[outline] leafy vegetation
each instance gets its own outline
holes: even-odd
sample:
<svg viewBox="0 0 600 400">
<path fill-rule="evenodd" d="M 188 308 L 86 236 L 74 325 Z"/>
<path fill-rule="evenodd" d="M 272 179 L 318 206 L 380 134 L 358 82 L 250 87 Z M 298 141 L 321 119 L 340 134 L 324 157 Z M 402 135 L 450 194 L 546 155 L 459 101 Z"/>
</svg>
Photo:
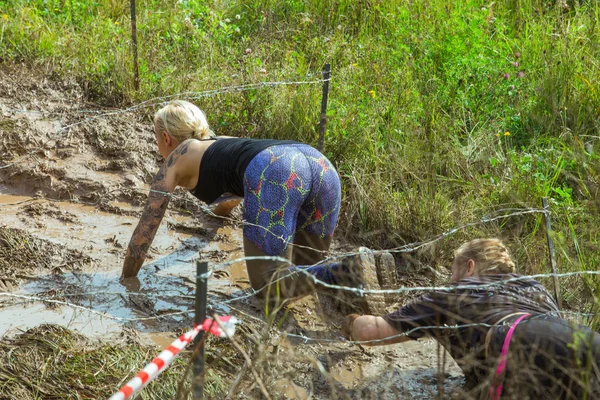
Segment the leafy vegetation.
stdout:
<svg viewBox="0 0 600 400">
<path fill-rule="evenodd" d="M 451 228 L 512 208 L 540 207 L 542 196 L 550 199 L 560 270 L 598 269 L 598 196 L 600 165 L 595 143 L 599 136 L 600 96 L 600 4 L 591 0 L 440 1 L 258 0 L 216 1 L 182 0 L 137 0 L 140 90 L 133 90 L 130 17 L 126 2 L 111 0 L 0 0 L 0 61 L 23 63 L 81 81 L 90 99 L 103 104 L 122 106 L 159 97 L 259 82 L 313 80 L 319 77 L 324 62 L 333 65 L 324 153 L 335 162 L 344 181 L 345 202 L 339 232 L 361 243 L 375 247 L 390 247 L 430 239 Z M 317 144 L 320 95 L 320 85 L 280 85 L 193 99 L 205 111 L 217 133 L 243 136 L 289 138 Z M 419 256 L 429 263 L 442 263 L 452 245 L 475 235 L 492 234 L 507 238 L 526 272 L 549 271 L 542 215 L 538 214 L 510 218 L 465 229 L 445 241 L 448 246 L 430 247 Z M 595 288 L 592 281 L 576 278 L 565 283 L 564 299 L 573 306 Z"/>
</svg>

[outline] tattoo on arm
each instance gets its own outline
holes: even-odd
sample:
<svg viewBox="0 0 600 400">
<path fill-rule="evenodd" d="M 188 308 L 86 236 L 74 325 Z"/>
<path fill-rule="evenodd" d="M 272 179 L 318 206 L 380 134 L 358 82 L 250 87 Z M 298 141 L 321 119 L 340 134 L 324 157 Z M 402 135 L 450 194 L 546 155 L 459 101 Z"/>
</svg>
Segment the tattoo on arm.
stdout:
<svg viewBox="0 0 600 400">
<path fill-rule="evenodd" d="M 167 208 L 170 198 L 170 189 L 166 182 L 167 172 L 173 167 L 180 157 L 187 153 L 191 141 L 186 141 L 176 148 L 169 156 L 158 172 L 155 177 L 148 196 L 148 201 L 138 224 L 129 243 L 123 267 L 122 277 L 125 278 L 136 276 L 144 261 L 148 250 L 155 236 Z"/>
<path fill-rule="evenodd" d="M 147 203 L 139 222 L 133 234 L 127 250 L 123 267 L 122 277 L 126 278 L 136 276 L 144 261 L 148 250 L 156 234 L 169 203 L 170 197 L 169 189 L 165 183 L 166 169 L 168 168 L 165 163 L 159 171 L 151 187 Z"/>
</svg>

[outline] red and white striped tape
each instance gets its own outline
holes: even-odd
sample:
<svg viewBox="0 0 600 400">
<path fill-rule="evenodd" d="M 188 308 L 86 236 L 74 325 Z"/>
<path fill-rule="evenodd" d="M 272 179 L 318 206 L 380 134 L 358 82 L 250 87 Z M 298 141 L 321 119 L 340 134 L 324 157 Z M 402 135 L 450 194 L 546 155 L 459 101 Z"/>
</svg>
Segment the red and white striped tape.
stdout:
<svg viewBox="0 0 600 400">
<path fill-rule="evenodd" d="M 236 324 L 240 322 L 235 316 L 221 316 L 218 317 L 223 329 L 210 318 L 205 320 L 202 325 L 196 326 L 193 329 L 182 335 L 163 351 L 140 371 L 137 375 L 121 388 L 119 391 L 109 398 L 109 400 L 125 400 L 130 398 L 166 369 L 183 349 L 195 338 L 200 331 L 204 331 L 219 337 L 231 337 L 235 332 Z"/>
</svg>

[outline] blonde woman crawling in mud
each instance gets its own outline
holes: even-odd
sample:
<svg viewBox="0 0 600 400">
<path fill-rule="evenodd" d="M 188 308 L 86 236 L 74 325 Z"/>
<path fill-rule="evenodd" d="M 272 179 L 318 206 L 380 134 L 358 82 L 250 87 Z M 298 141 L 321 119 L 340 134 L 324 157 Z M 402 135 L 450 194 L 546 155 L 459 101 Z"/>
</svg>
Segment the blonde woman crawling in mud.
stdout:
<svg viewBox="0 0 600 400">
<path fill-rule="evenodd" d="M 262 259 L 246 260 L 250 285 L 263 297 L 277 295 L 280 299 L 296 298 L 325 287 L 319 283 L 361 286 L 366 289 L 379 289 L 373 253 L 363 248 L 357 256 L 347 258 L 338 263 L 313 265 L 323 260 L 330 246 L 337 223 L 340 206 L 341 190 L 340 181 L 335 168 L 327 158 L 311 146 L 294 141 L 282 140 L 217 137 L 210 129 L 204 113 L 196 106 L 186 101 L 174 101 L 158 111 L 154 118 L 154 130 L 158 149 L 165 161 L 153 180 L 145 208 L 128 246 L 122 272 L 122 278 L 136 277 L 167 208 L 171 194 L 177 186 L 189 189 L 193 195 L 203 202 L 216 205 L 213 213 L 226 216 L 232 208 L 243 199 L 243 242 L 245 256 L 278 256 L 292 261 L 294 266 L 277 261 Z M 381 297 L 374 296 L 355 303 L 365 312 L 382 312 L 385 305 Z"/>
<path fill-rule="evenodd" d="M 572 399 L 599 399 L 600 335 L 583 326 L 572 324 L 561 317 L 554 299 L 539 282 L 514 273 L 515 266 L 504 244 L 499 239 L 476 239 L 465 244 L 456 250 L 452 271 L 452 285 L 445 290 L 438 290 L 424 295 L 394 312 L 381 316 L 352 314 L 345 318 L 345 331 L 348 337 L 360 341 L 376 341 L 366 344 L 377 345 L 399 343 L 428 336 L 437 340 L 451 355 L 464 372 L 469 392 L 477 399 Z"/>
</svg>

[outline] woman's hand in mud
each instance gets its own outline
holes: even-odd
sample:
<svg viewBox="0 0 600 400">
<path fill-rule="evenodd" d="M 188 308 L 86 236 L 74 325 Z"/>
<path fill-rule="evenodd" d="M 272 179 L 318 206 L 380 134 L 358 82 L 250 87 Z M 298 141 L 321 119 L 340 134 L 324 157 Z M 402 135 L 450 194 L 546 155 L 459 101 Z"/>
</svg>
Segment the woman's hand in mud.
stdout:
<svg viewBox="0 0 600 400">
<path fill-rule="evenodd" d="M 129 292 L 139 292 L 141 288 L 141 284 L 140 280 L 136 277 L 132 277 L 126 278 L 121 277 L 118 282 Z"/>
<path fill-rule="evenodd" d="M 344 337 L 348 340 L 353 340 L 352 335 L 352 328 L 354 321 L 360 316 L 357 314 L 350 314 L 345 317 L 343 322 L 342 325 L 342 333 Z"/>
</svg>

